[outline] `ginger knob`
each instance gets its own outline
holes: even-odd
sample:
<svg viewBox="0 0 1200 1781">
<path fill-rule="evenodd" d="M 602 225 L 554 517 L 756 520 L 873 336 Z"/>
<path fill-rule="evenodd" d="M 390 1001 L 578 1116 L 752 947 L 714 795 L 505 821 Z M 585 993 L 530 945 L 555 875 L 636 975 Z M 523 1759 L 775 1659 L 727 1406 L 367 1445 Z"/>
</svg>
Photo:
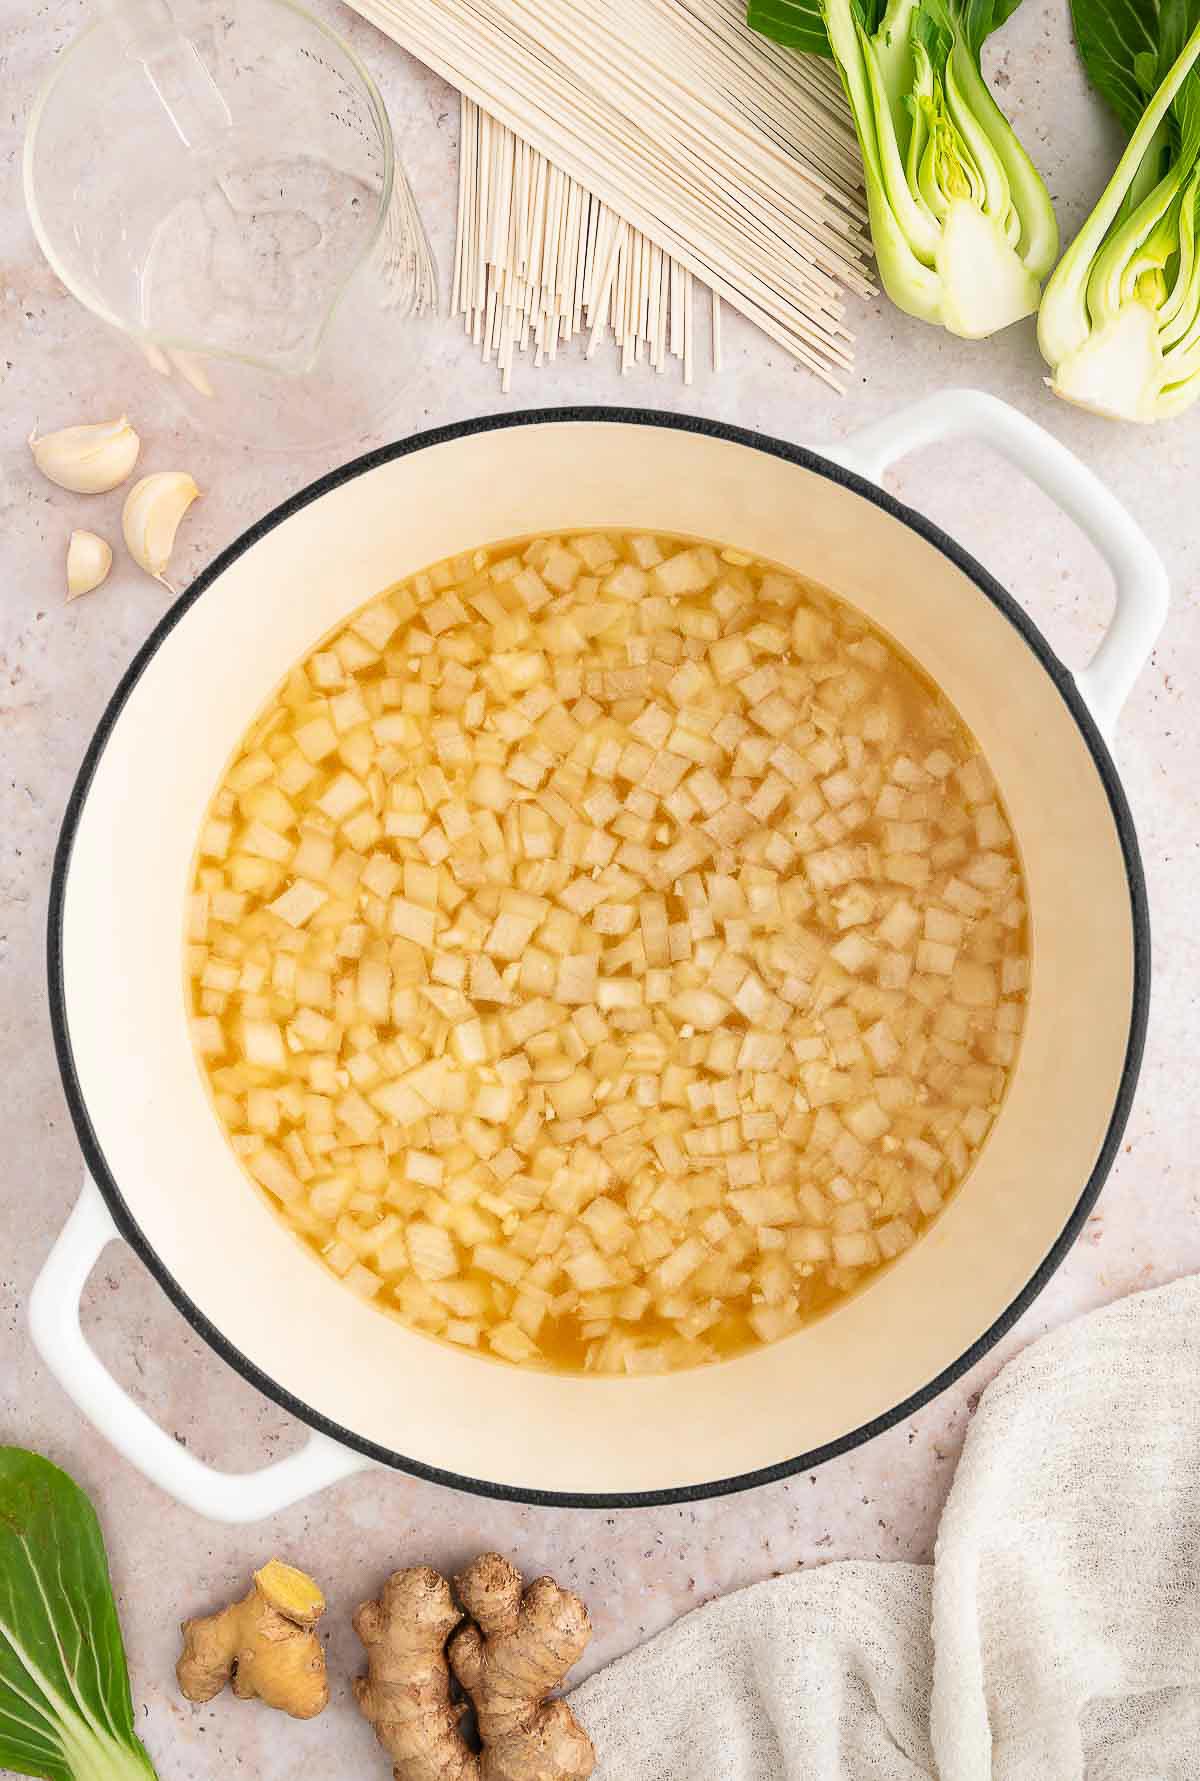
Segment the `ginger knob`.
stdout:
<svg viewBox="0 0 1200 1781">
<path fill-rule="evenodd" d="M 474 1703 L 482 1746 L 478 1781 L 584 1781 L 594 1772 L 595 1748 L 564 1700 L 545 1698 L 559 1687 L 590 1641 L 592 1628 L 584 1602 L 548 1577 L 539 1578 L 525 1590 L 521 1573 L 500 1554 L 483 1554 L 455 1578 L 455 1590 L 470 1620 L 451 1637 L 447 1653 L 453 1673 Z"/>
<path fill-rule="evenodd" d="M 452 1703 L 446 1640 L 463 1619 L 444 1577 L 427 1566 L 397 1571 L 386 1582 L 379 1600 L 363 1603 L 354 1616 L 353 1625 L 367 1652 L 368 1675 L 353 1682 L 356 1701 L 394 1764 L 394 1781 L 478 1781 L 477 1757 L 469 1750 L 459 1731 L 460 1710 Z"/>
<path fill-rule="evenodd" d="M 175 1671 L 182 1696 L 196 1704 L 213 1699 L 230 1681 L 236 1698 L 259 1700 L 302 1720 L 317 1716 L 329 1701 L 324 1652 L 314 1628 L 325 1608 L 324 1596 L 312 1577 L 274 1558 L 255 1574 L 251 1591 L 241 1600 L 210 1616 L 182 1622 L 183 1649 Z"/>
<path fill-rule="evenodd" d="M 545 1577 L 524 1589 L 521 1574 L 499 1554 L 486 1554 L 454 1580 L 461 1609 L 445 1579 L 426 1566 L 393 1573 L 378 1600 L 362 1605 L 353 1625 L 367 1650 L 368 1675 L 355 1681 L 356 1700 L 394 1764 L 394 1781 L 587 1781 L 596 1763 L 594 1748 L 564 1700 L 544 1698 L 557 1689 L 586 1646 L 592 1630 L 583 1602 Z M 475 1707 L 482 1751 L 469 1748 L 458 1725 L 463 1709 L 453 1699 L 450 1671 Z"/>
</svg>

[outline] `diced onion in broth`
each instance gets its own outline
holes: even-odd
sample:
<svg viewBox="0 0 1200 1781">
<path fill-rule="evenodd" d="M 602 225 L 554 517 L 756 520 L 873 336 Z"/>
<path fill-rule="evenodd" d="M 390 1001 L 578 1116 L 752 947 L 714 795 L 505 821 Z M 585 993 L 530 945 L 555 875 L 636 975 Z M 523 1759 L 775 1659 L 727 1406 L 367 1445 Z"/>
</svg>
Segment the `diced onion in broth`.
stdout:
<svg viewBox="0 0 1200 1781">
<path fill-rule="evenodd" d="M 954 711 L 901 653 L 852 608 L 781 570 L 702 542 L 595 533 L 518 541 L 439 563 L 372 601 L 294 669 L 246 738 L 202 826 L 185 929 L 194 1044 L 220 1118 L 244 1167 L 284 1219 L 355 1293 L 427 1333 L 512 1364 L 638 1374 L 698 1365 L 786 1336 L 911 1247 L 967 1173 L 993 1125 L 1017 1052 L 1031 973 L 1020 862 L 994 779 Z"/>
</svg>

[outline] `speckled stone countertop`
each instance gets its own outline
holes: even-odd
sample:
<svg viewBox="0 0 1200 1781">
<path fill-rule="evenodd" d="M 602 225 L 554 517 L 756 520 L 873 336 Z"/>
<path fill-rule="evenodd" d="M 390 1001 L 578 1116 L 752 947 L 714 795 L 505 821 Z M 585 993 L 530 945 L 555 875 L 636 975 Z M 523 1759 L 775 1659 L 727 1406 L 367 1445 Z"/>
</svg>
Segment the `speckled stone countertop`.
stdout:
<svg viewBox="0 0 1200 1781">
<path fill-rule="evenodd" d="M 724 374 L 699 366 L 694 386 L 640 369 L 622 380 L 609 351 L 588 367 L 570 354 L 549 371 L 518 366 L 510 399 L 447 320 L 387 435 L 510 407 L 620 401 L 709 415 L 807 443 L 833 439 L 935 386 L 970 383 L 998 393 L 1052 429 L 1106 480 L 1160 545 L 1172 579 L 1173 608 L 1165 635 L 1123 716 L 1116 752 L 1139 828 L 1153 912 L 1156 970 L 1149 1050 L 1122 1154 L 1084 1235 L 1033 1307 L 988 1359 L 915 1418 L 810 1476 L 698 1506 L 608 1514 L 544 1510 L 486 1502 L 397 1475 L 370 1472 L 260 1528 L 224 1529 L 176 1507 L 106 1448 L 43 1371 L 27 1337 L 26 1300 L 37 1271 L 78 1190 L 81 1168 L 53 1057 L 44 988 L 43 935 L 51 854 L 65 801 L 88 737 L 122 669 L 167 602 L 164 591 L 123 563 L 100 594 L 67 608 L 62 602 L 63 550 L 72 525 L 116 524 L 119 496 L 90 501 L 55 490 L 30 469 L 28 432 L 129 410 L 146 439 L 144 468 L 189 467 L 207 493 L 182 532 L 176 567 L 187 578 L 275 502 L 329 466 L 329 458 L 233 454 L 177 426 L 153 384 L 62 290 L 36 251 L 20 202 L 20 144 L 31 93 L 84 17 L 80 0 L 26 7 L 0 0 L 0 944 L 0 1092 L 5 1140 L 0 1287 L 0 1440 L 35 1446 L 70 1468 L 93 1494 L 105 1523 L 145 1739 L 175 1781 L 248 1773 L 270 1781 L 385 1772 L 347 1691 L 359 1655 L 346 1612 L 397 1565 L 427 1560 L 448 1568 L 491 1546 L 582 1591 L 597 1625 L 586 1667 L 601 1665 L 709 1597 L 781 1572 L 842 1557 L 925 1560 L 976 1396 L 1006 1357 L 1046 1329 L 1095 1305 L 1200 1267 L 1194 1083 L 1200 1060 L 1197 907 L 1200 626 L 1192 591 L 1199 568 L 1200 409 L 1160 430 L 1117 429 L 1056 404 L 1042 388 L 1031 323 L 974 347 L 906 321 L 882 301 L 858 307 L 859 358 L 851 391 L 840 401 L 726 312 Z M 1080 665 L 1099 638 L 1111 601 L 1107 572 L 1071 525 L 1014 471 L 981 449 L 927 451 L 899 466 L 889 486 L 948 529 L 1016 594 L 1069 664 Z M 124 1247 L 110 1248 L 86 1292 L 85 1327 L 107 1362 L 160 1422 L 205 1459 L 239 1470 L 290 1450 L 300 1431 L 206 1350 Z M 304 1727 L 225 1699 L 191 1710 L 174 1694 L 175 1621 L 226 1598 L 270 1549 L 297 1557 L 329 1587 L 333 1708 Z M 1114 142 L 1074 63 L 1063 0 L 1028 0 L 991 60 L 1006 101 L 1071 233 L 1111 163 Z M 323 3 L 379 77 L 444 276 L 453 240 L 457 104 L 450 92 L 348 12 Z"/>
</svg>

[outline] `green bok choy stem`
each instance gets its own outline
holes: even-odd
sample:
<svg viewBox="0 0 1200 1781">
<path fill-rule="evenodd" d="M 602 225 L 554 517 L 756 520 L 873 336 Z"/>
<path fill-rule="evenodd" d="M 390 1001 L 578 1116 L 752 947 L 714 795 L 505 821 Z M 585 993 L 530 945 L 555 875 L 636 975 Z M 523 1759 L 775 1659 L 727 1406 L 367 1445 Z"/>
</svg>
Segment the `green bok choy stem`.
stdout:
<svg viewBox="0 0 1200 1781">
<path fill-rule="evenodd" d="M 1113 87 L 1112 46 L 1096 42 L 1097 21 L 1089 18 L 1092 36 L 1081 22 L 1077 0 L 1076 27 L 1087 70 L 1121 115 L 1128 118 L 1130 81 L 1146 90 L 1161 73 L 1108 185 L 1048 283 L 1039 316 L 1038 341 L 1052 374 L 1048 381 L 1056 394 L 1090 410 L 1113 417 L 1147 423 L 1177 414 L 1200 396 L 1200 256 L 1197 252 L 1197 225 L 1200 200 L 1200 23 L 1170 60 L 1181 36 L 1178 7 L 1155 8 L 1152 19 L 1159 36 L 1158 54 L 1128 55 L 1128 80 L 1118 90 Z"/>
<path fill-rule="evenodd" d="M 810 50 L 818 41 L 818 21 L 842 78 L 862 150 L 871 233 L 883 287 L 900 309 L 967 338 L 986 336 L 1037 310 L 1042 282 L 1058 254 L 1058 231 L 1046 188 L 984 82 L 979 61 L 984 40 L 1009 16 L 1018 0 L 887 0 L 818 0 L 750 0 L 749 23 L 777 40 Z"/>
</svg>

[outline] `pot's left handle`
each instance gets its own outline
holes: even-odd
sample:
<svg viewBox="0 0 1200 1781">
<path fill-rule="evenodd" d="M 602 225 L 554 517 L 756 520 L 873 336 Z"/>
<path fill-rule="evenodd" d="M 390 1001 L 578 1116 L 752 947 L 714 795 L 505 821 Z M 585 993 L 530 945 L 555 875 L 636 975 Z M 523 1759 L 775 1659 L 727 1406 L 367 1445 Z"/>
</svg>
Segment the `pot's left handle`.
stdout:
<svg viewBox="0 0 1200 1781">
<path fill-rule="evenodd" d="M 129 1462 L 170 1495 L 199 1514 L 220 1522 L 247 1523 L 268 1517 L 374 1463 L 313 1430 L 301 1450 L 260 1470 L 243 1474 L 222 1472 L 203 1463 L 160 1427 L 132 1399 L 102 1363 L 81 1332 L 80 1301 L 85 1284 L 106 1245 L 120 1235 L 95 1184 L 86 1176 L 82 1193 L 35 1282 L 28 1304 L 32 1338 L 44 1362 L 84 1415 Z"/>
<path fill-rule="evenodd" d="M 1169 586 L 1162 559 L 1131 515 L 1086 465 L 1042 427 L 1016 409 L 983 391 L 959 388 L 936 392 L 831 446 L 817 447 L 821 454 L 878 484 L 887 468 L 908 452 L 959 437 L 973 437 L 992 447 L 1035 482 L 1084 531 L 1109 564 L 1115 583 L 1115 609 L 1111 624 L 1088 665 L 1073 676 L 1102 733 L 1110 739 L 1121 710 L 1166 618 Z"/>
</svg>

